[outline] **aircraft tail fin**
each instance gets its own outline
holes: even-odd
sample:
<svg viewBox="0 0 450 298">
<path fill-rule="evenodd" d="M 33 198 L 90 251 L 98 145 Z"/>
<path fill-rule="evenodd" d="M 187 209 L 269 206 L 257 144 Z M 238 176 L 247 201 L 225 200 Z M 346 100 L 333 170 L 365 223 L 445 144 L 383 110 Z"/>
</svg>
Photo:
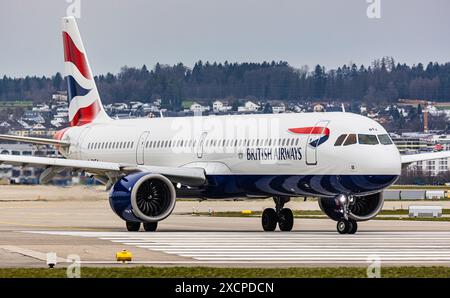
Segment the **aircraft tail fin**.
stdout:
<svg viewBox="0 0 450 298">
<path fill-rule="evenodd" d="M 102 122 L 110 119 L 104 110 L 86 53 L 77 24 L 75 17 L 64 17 L 62 20 L 62 29 L 64 48 L 65 68 L 65 72 L 68 89 L 69 111 L 69 116 L 70 126 L 79 126 L 96 121 Z"/>
</svg>

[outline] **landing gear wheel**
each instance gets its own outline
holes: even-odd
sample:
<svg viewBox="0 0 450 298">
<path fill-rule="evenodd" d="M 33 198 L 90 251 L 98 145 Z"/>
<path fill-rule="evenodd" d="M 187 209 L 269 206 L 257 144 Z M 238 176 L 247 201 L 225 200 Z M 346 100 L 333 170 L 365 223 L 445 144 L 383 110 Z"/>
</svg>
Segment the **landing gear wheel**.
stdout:
<svg viewBox="0 0 450 298">
<path fill-rule="evenodd" d="M 278 217 L 278 221 L 279 229 L 282 231 L 291 231 L 293 227 L 294 222 L 294 218 L 292 210 L 288 208 L 284 208 L 279 212 Z"/>
<path fill-rule="evenodd" d="M 350 225 L 349 221 L 345 220 L 341 220 L 337 222 L 337 230 L 339 233 L 340 234 L 346 234 L 348 233 L 350 229 Z"/>
<path fill-rule="evenodd" d="M 277 214 L 275 210 L 271 208 L 265 208 L 262 214 L 262 226 L 264 231 L 274 231 L 276 227 L 278 218 Z"/>
<path fill-rule="evenodd" d="M 148 232 L 151 232 L 156 231 L 158 223 L 159 222 L 146 222 L 148 223 L 143 223 L 144 230 Z"/>
<path fill-rule="evenodd" d="M 349 220 L 350 227 L 347 233 L 350 234 L 355 234 L 358 228 L 358 226 L 357 221 L 353 220 Z"/>
<path fill-rule="evenodd" d="M 139 231 L 141 224 L 142 223 L 138 222 L 126 221 L 126 226 L 127 230 L 131 232 L 135 232 Z"/>
</svg>

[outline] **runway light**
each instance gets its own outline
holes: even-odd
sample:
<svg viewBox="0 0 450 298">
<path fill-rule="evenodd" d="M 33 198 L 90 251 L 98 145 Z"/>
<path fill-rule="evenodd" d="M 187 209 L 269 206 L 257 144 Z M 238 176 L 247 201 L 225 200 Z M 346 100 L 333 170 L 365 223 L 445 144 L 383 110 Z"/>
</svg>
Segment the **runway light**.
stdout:
<svg viewBox="0 0 450 298">
<path fill-rule="evenodd" d="M 54 252 L 51 252 L 47 253 L 47 264 L 49 268 L 54 268 L 57 263 L 57 254 Z"/>
<path fill-rule="evenodd" d="M 132 253 L 124 249 L 124 250 L 121 251 L 116 253 L 116 260 L 119 262 L 125 263 L 126 262 L 131 262 L 132 260 Z"/>
</svg>

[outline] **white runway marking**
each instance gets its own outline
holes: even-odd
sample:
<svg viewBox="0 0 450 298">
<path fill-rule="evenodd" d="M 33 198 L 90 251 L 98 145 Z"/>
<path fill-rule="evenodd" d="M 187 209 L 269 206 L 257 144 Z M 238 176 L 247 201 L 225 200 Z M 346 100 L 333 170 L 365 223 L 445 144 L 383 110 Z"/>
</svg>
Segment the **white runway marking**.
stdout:
<svg viewBox="0 0 450 298">
<path fill-rule="evenodd" d="M 138 233 L 122 232 L 90 232 L 58 231 L 25 231 L 29 233 L 52 235 L 83 237 L 89 237 L 137 247 L 180 257 L 192 258 L 193 263 L 313 263 L 322 264 L 363 263 L 367 264 L 368 258 L 375 256 L 385 263 L 418 264 L 450 264 L 450 232 L 361 232 L 355 235 L 341 235 L 331 232 L 294 232 L 286 233 L 276 232 L 272 233 L 256 232 L 142 232 Z M 175 259 L 173 263 L 188 262 Z M 147 263 L 158 263 L 158 259 Z M 171 263 L 171 261 L 162 261 L 159 263 Z"/>
</svg>

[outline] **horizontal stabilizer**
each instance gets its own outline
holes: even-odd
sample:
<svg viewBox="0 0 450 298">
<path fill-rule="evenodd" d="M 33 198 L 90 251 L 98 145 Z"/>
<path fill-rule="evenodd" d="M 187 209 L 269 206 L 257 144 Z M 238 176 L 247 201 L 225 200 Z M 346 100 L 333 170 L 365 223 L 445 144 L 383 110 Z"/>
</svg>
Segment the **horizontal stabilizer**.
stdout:
<svg viewBox="0 0 450 298">
<path fill-rule="evenodd" d="M 71 144 L 68 142 L 52 139 L 43 138 L 29 137 L 17 136 L 0 134 L 0 139 L 5 140 L 20 142 L 38 144 L 48 145 L 61 146 L 68 146 Z"/>
</svg>

